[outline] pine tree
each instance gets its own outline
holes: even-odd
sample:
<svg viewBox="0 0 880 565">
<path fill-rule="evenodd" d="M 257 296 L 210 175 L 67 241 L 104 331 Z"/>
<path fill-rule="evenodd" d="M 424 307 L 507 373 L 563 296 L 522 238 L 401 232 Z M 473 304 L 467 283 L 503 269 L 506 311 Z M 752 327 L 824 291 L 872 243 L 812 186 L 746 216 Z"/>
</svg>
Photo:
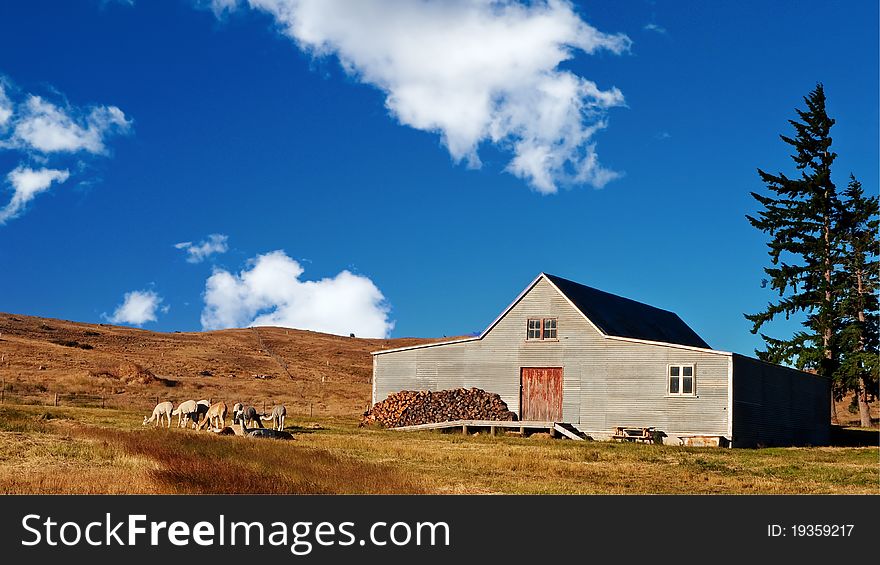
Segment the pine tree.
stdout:
<svg viewBox="0 0 880 565">
<path fill-rule="evenodd" d="M 826 113 L 826 99 L 822 83 L 817 85 L 804 99 L 806 110 L 796 109 L 799 120 L 789 120 L 795 131 L 794 137 L 779 135 L 783 141 L 794 148 L 793 159 L 799 172 L 798 178 L 790 178 L 781 172 L 775 175 L 758 169 L 758 174 L 771 193 L 767 196 L 750 193 L 762 206 L 756 217 L 746 216 L 751 225 L 772 236 L 768 244 L 771 266 L 765 268 L 772 289 L 778 293 L 778 300 L 769 303 L 763 311 L 745 317 L 753 323 L 752 333 L 758 333 L 762 326 L 778 316 L 805 315 L 804 330 L 789 339 L 775 339 L 763 334 L 767 351 L 756 352 L 761 359 L 778 363 L 790 363 L 802 369 L 812 369 L 834 382 L 839 361 L 837 337 L 841 324 L 837 307 L 839 291 L 836 274 L 842 261 L 840 236 L 836 227 L 840 205 L 836 187 L 831 178 L 831 167 L 836 155 L 831 149 L 830 131 L 835 122 Z M 836 385 L 832 397 L 832 415 L 835 396 L 839 397 L 842 389 Z"/>
<path fill-rule="evenodd" d="M 878 196 L 866 197 L 858 180 L 851 174 L 840 216 L 840 231 L 846 251 L 841 277 L 842 284 L 841 313 L 844 323 L 840 334 L 841 360 L 839 378 L 846 388 L 854 392 L 854 400 L 859 410 L 861 426 L 871 427 L 868 399 L 868 395 L 876 396 L 880 366 L 880 347 L 878 343 L 878 288 L 880 245 L 878 234 Z"/>
</svg>

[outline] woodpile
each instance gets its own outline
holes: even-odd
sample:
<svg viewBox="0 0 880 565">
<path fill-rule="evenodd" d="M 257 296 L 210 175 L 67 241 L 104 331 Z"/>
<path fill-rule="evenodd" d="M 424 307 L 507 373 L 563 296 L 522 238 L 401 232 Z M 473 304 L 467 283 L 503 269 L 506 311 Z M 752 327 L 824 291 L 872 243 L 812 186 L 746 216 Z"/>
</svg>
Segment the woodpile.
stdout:
<svg viewBox="0 0 880 565">
<path fill-rule="evenodd" d="M 516 420 L 516 415 L 510 411 L 499 395 L 477 388 L 457 388 L 459 389 L 436 391 L 401 391 L 372 406 L 364 415 L 360 426 L 375 424 L 388 428 L 459 420 L 494 420 L 507 421 Z"/>
</svg>

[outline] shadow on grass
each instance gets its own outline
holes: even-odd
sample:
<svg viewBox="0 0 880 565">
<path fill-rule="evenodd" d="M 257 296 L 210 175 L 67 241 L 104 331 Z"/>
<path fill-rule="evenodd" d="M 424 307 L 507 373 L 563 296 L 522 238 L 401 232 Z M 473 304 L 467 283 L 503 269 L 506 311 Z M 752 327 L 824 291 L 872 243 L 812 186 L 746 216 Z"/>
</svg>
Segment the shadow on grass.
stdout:
<svg viewBox="0 0 880 565">
<path fill-rule="evenodd" d="M 418 480 L 389 465 L 371 463 L 334 455 L 327 451 L 297 445 L 293 442 L 278 442 L 261 439 L 238 437 L 224 437 L 158 429 L 130 432 L 97 428 L 83 429 L 86 435 L 119 446 L 130 454 L 147 458 L 157 464 L 149 473 L 165 492 L 189 494 L 234 493 L 272 494 L 277 493 L 300 494 L 374 494 L 415 494 L 425 492 L 425 486 Z"/>
<path fill-rule="evenodd" d="M 880 431 L 861 428 L 850 428 L 838 426 L 831 426 L 831 446 L 838 447 L 876 447 L 880 446 Z"/>
</svg>

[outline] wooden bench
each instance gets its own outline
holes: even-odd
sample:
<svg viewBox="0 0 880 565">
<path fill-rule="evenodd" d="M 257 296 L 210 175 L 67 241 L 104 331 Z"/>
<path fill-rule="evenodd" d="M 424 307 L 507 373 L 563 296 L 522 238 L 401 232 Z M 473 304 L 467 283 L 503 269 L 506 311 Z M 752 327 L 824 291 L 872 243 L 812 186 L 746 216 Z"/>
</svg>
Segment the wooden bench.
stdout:
<svg viewBox="0 0 880 565">
<path fill-rule="evenodd" d="M 625 441 L 647 443 L 655 443 L 655 427 L 630 428 L 630 427 L 619 426 L 614 428 L 614 434 L 611 436 L 614 441 Z"/>
</svg>

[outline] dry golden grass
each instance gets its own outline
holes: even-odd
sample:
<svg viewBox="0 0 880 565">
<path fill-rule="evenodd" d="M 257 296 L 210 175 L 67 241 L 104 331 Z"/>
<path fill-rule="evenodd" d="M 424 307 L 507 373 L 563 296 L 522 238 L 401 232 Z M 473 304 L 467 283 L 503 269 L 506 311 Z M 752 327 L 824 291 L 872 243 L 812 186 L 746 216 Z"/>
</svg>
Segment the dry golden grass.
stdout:
<svg viewBox="0 0 880 565">
<path fill-rule="evenodd" d="M 151 410 L 157 399 L 179 402 L 189 399 L 225 400 L 230 405 L 237 401 L 258 406 L 285 403 L 290 413 L 332 415 L 355 415 L 363 412 L 369 403 L 372 368 L 371 351 L 428 342 L 433 340 L 416 338 L 384 339 L 359 339 L 299 330 L 269 327 L 202 332 L 164 333 L 104 324 L 86 324 L 54 319 L 0 313 L 0 377 L 8 402 L 52 403 L 55 394 L 103 395 L 107 405 L 125 409 Z M 109 375 L 124 362 L 133 362 L 150 370 L 162 380 L 146 384 L 93 375 L 106 371 Z M 271 379 L 255 379 L 253 375 L 270 375 Z"/>
<path fill-rule="evenodd" d="M 311 429 L 311 420 L 293 417 L 287 422 L 297 438 L 290 442 L 219 436 L 190 430 L 141 428 L 139 414 L 113 410 L 0 406 L 0 492 L 265 493 L 864 493 L 880 494 L 880 451 L 879 447 L 738 449 L 694 448 L 553 440 L 539 435 L 530 438 L 474 436 L 434 433 L 409 433 L 357 428 L 355 418 L 320 418 L 323 429 Z"/>
</svg>

